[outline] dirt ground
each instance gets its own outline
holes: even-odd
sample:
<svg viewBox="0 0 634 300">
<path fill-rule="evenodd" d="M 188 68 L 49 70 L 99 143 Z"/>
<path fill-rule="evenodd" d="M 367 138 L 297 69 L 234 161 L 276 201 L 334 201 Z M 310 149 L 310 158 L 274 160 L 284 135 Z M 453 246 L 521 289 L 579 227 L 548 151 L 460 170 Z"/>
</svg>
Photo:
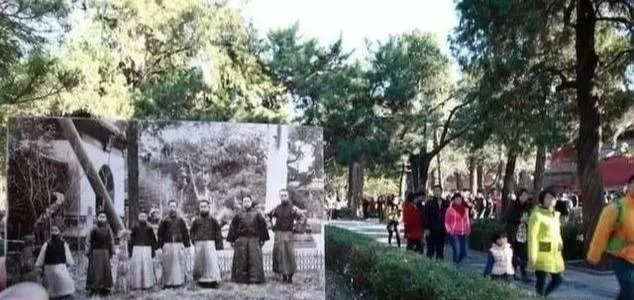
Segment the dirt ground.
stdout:
<svg viewBox="0 0 634 300">
<path fill-rule="evenodd" d="M 101 298 L 88 296 L 85 287 L 85 271 L 73 270 L 73 277 L 80 279 L 76 281 L 77 292 L 73 300 L 97 299 L 110 300 L 196 300 L 210 299 L 225 300 L 233 299 L 256 300 L 272 300 L 276 299 L 303 300 L 325 300 L 325 279 L 323 271 L 303 272 L 296 274 L 293 279 L 293 284 L 285 284 L 273 274 L 267 273 L 267 283 L 260 285 L 253 285 L 237 284 L 226 280 L 220 283 L 219 289 L 201 289 L 190 281 L 184 288 L 163 290 L 158 287 L 149 291 L 129 291 L 126 293 L 115 292 L 108 297 Z"/>
<path fill-rule="evenodd" d="M 262 285 L 243 285 L 227 282 L 222 282 L 218 290 L 201 289 L 191 284 L 187 287 L 178 289 L 168 290 L 161 290 L 157 288 L 151 291 L 131 291 L 126 294 L 116 293 L 108 297 L 98 299 L 111 300 L 119 299 L 126 300 L 204 300 L 211 299 L 224 300 L 233 299 L 256 300 L 290 299 L 297 300 L 321 300 L 325 299 L 325 292 L 323 275 L 316 273 L 300 273 L 295 276 L 293 284 L 289 285 L 270 278 L 268 282 Z M 74 300 L 91 299 L 84 290 L 79 290 Z"/>
</svg>

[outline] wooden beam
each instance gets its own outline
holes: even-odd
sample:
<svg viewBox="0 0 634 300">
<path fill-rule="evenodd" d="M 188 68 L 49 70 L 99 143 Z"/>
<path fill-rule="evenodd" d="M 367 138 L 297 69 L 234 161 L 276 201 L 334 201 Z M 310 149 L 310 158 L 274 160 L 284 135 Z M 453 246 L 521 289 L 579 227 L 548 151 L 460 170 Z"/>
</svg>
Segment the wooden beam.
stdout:
<svg viewBox="0 0 634 300">
<path fill-rule="evenodd" d="M 112 200 L 109 195 L 105 186 L 101 180 L 96 169 L 92 163 L 84 147 L 80 136 L 71 118 L 59 118 L 57 120 L 63 134 L 70 144 L 96 195 L 99 195 L 103 199 L 105 209 L 109 222 L 113 227 L 115 234 L 125 228 L 116 211 Z"/>
</svg>

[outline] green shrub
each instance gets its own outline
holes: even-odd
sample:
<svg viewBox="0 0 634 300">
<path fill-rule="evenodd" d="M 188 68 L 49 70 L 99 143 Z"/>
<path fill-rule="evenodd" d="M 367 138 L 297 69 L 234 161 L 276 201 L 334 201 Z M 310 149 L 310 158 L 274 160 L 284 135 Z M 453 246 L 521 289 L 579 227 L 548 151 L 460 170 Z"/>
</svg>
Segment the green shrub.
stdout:
<svg viewBox="0 0 634 300">
<path fill-rule="evenodd" d="M 459 271 L 447 263 L 428 260 L 415 253 L 402 251 L 381 244 L 365 236 L 335 227 L 327 226 L 325 231 L 326 235 L 326 266 L 327 270 L 348 279 L 347 284 L 364 299 L 409 300 L 476 300 L 537 299 L 530 296 L 513 286 L 497 284 L 472 272 Z"/>
<path fill-rule="evenodd" d="M 471 249 L 478 251 L 485 251 L 490 248 L 493 236 L 496 232 L 506 230 L 505 226 L 500 219 L 486 219 L 484 220 L 477 220 L 472 227 L 472 232 L 469 238 L 469 245 Z M 583 243 L 577 240 L 577 236 L 581 233 L 583 233 L 583 224 L 576 222 L 571 222 L 562 226 L 562 236 L 564 243 L 563 255 L 565 260 L 575 260 L 584 258 L 583 249 Z"/>
<path fill-rule="evenodd" d="M 504 226 L 499 220 L 493 219 L 481 219 L 483 220 L 478 220 L 473 224 L 471 234 L 469 237 L 469 245 L 471 249 L 479 251 L 487 251 L 491 246 L 493 236 L 498 232 L 505 230 Z"/>
</svg>

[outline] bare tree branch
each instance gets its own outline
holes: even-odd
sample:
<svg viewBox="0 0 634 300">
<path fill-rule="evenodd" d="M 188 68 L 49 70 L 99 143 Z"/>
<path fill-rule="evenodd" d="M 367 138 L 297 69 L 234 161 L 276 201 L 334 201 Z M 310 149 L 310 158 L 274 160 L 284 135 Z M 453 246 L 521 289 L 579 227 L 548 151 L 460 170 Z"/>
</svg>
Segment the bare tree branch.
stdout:
<svg viewBox="0 0 634 300">
<path fill-rule="evenodd" d="M 471 103 L 476 99 L 474 98 L 471 99 L 460 104 L 456 106 L 451 110 L 449 115 L 446 121 L 445 121 L 439 142 L 439 144 L 443 144 L 446 139 L 450 125 L 456 113 L 462 108 Z"/>
<path fill-rule="evenodd" d="M 618 53 L 615 56 L 610 63 L 606 64 L 605 69 L 608 70 L 614 66 L 623 56 L 632 55 L 634 54 L 634 48 L 629 49 L 623 50 Z"/>
<path fill-rule="evenodd" d="M 598 22 L 602 21 L 606 22 L 619 23 L 625 26 L 631 31 L 634 27 L 634 22 L 631 21 L 624 17 L 599 17 L 595 19 Z"/>
</svg>

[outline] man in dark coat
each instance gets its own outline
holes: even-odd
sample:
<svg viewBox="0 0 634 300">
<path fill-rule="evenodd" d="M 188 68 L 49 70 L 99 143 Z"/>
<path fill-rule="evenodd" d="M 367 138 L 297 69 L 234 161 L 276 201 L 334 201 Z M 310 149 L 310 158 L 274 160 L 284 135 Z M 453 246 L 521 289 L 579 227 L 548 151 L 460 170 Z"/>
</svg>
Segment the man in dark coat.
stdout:
<svg viewBox="0 0 634 300">
<path fill-rule="evenodd" d="M 216 251 L 223 250 L 223 239 L 220 225 L 213 216 L 210 215 L 209 206 L 209 202 L 205 200 L 199 202 L 199 214 L 193 222 L 190 231 L 190 235 L 195 247 L 194 280 L 202 287 L 216 288 L 218 283 L 221 279 L 218 259 Z"/>
<path fill-rule="evenodd" d="M 161 223 L 158 230 L 158 237 L 159 247 L 162 248 L 162 282 L 164 286 L 168 288 L 179 287 L 185 283 L 186 263 L 186 253 L 188 253 L 190 245 L 190 239 L 188 230 L 185 222 L 182 218 L 178 216 L 177 209 L 177 202 L 173 200 L 168 203 L 169 209 L 169 214 Z"/>
<path fill-rule="evenodd" d="M 263 263 L 262 247 L 266 241 L 270 239 L 265 218 L 254 206 L 250 196 L 243 197 L 242 208 L 232 220 L 227 238 L 228 242 L 232 243 L 232 248 L 234 249 L 232 271 L 232 281 L 237 283 L 260 284 L 265 282 Z"/>
<path fill-rule="evenodd" d="M 431 259 L 435 257 L 440 260 L 444 260 L 444 249 L 446 238 L 446 231 L 444 221 L 446 212 L 449 207 L 449 201 L 444 200 L 442 197 L 442 189 L 439 185 L 433 186 L 433 196 L 425 203 L 424 225 L 427 244 L 427 257 Z"/>
<path fill-rule="evenodd" d="M 505 217 L 506 229 L 512 245 L 515 258 L 513 261 L 518 262 L 518 266 L 520 269 L 523 281 L 527 282 L 531 282 L 526 270 L 528 257 L 527 256 L 528 219 L 532 209 L 531 196 L 526 189 L 520 189 L 518 199 L 510 202 Z"/>
<path fill-rule="evenodd" d="M 154 266 L 152 260 L 155 256 L 155 251 L 158 245 L 154 231 L 147 220 L 148 218 L 146 212 L 141 212 L 138 217 L 138 224 L 131 230 L 131 239 L 128 245 L 128 253 L 131 258 L 131 287 L 134 289 L 151 289 L 157 282 Z"/>
<path fill-rule="evenodd" d="M 114 254 L 114 241 L 113 234 L 107 222 L 107 217 L 105 212 L 99 212 L 97 226 L 92 229 L 88 237 L 87 255 L 89 259 L 86 284 L 87 290 L 89 290 L 91 295 L 97 294 L 108 295 L 113 287 L 113 280 L 110 260 Z"/>
<path fill-rule="evenodd" d="M 274 210 L 266 215 L 272 220 L 274 217 L 276 220 L 273 230 L 275 233 L 275 239 L 273 253 L 273 272 L 282 276 L 283 282 L 292 283 L 293 274 L 297 271 L 293 238 L 293 233 L 295 225 L 295 221 L 301 222 L 303 215 L 298 208 L 291 203 L 287 190 L 281 190 L 280 193 L 281 204 L 277 206 Z"/>
</svg>

